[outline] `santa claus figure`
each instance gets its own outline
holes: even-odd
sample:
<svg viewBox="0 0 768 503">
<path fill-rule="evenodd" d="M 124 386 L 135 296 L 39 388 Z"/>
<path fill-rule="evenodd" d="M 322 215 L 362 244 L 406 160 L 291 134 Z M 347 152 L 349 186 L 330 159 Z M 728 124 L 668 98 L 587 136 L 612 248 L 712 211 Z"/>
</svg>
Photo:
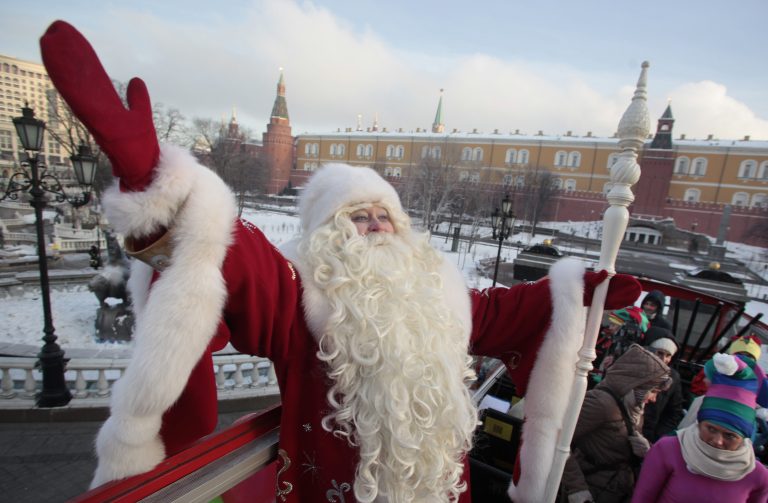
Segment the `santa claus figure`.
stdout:
<svg viewBox="0 0 768 503">
<path fill-rule="evenodd" d="M 130 81 L 125 109 L 89 43 L 71 26 L 58 20 L 40 40 L 44 63 L 55 86 L 107 155 L 120 182 L 103 198 L 111 224 L 124 235 L 134 257 L 130 284 L 136 312 L 135 346 L 131 363 L 112 391 L 111 414 L 99 433 L 96 444 L 99 461 L 93 485 L 145 472 L 215 428 L 216 392 L 211 353 L 230 342 L 240 352 L 268 357 L 274 363 L 282 399 L 277 500 L 298 502 L 327 501 L 469 501 L 467 455 L 478 418 L 467 387 L 474 378 L 471 355 L 493 356 L 505 362 L 519 390 L 568 388 L 583 330 L 585 303 L 606 273 L 586 273 L 577 261 L 557 263 L 548 278 L 507 289 L 468 290 L 459 271 L 430 246 L 427 234 L 414 231 L 394 189 L 372 169 L 340 165 L 323 165 L 306 185 L 300 200 L 301 237 L 278 251 L 255 226 L 238 219 L 234 198 L 224 183 L 183 149 L 157 145 L 148 93 L 141 79 Z M 527 399 L 529 422 L 556 430 L 567 400 L 553 400 L 544 393 Z M 641 291 L 632 277 L 615 276 L 611 284 L 609 309 L 632 304 Z M 522 479 L 539 477 L 552 453 L 539 456 L 537 438 L 524 438 Z"/>
</svg>

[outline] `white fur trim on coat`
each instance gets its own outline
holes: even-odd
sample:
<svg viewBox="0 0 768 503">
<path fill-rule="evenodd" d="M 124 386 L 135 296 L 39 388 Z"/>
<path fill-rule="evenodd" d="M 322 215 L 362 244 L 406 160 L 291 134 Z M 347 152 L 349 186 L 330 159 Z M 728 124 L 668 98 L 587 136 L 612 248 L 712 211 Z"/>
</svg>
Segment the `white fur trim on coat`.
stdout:
<svg viewBox="0 0 768 503">
<path fill-rule="evenodd" d="M 164 227 L 170 229 L 174 249 L 170 264 L 149 290 L 151 270 L 143 264 L 133 266 L 129 285 L 137 310 L 133 356 L 124 374 L 113 387 L 110 418 L 101 429 L 97 442 L 98 465 L 94 485 L 148 471 L 163 459 L 164 451 L 159 436 L 162 415 L 180 396 L 194 367 L 215 333 L 226 298 L 226 286 L 220 270 L 230 244 L 237 212 L 234 198 L 225 183 L 185 151 L 176 147 L 164 146 L 152 184 L 144 192 L 121 192 L 115 187 L 105 197 L 105 205 L 111 222 L 118 232 L 132 236 L 148 235 Z"/>
<path fill-rule="evenodd" d="M 575 365 L 578 360 L 578 351 L 582 344 L 586 319 L 586 309 L 583 305 L 584 275 L 584 265 L 576 259 L 563 259 L 552 265 L 549 275 L 553 308 L 551 324 L 546 334 L 529 379 L 524 408 L 526 418 L 522 433 L 522 444 L 520 456 L 521 475 L 517 485 L 512 483 L 507 491 L 510 499 L 517 503 L 538 503 L 544 501 L 545 487 L 554 456 L 557 439 L 562 426 L 574 378 Z"/>
</svg>

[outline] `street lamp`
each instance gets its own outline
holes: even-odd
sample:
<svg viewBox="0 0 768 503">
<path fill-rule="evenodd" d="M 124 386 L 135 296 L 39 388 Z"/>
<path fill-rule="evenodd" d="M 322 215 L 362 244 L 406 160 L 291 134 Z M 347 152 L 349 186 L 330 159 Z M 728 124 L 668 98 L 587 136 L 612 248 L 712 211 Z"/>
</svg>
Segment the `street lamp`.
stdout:
<svg viewBox="0 0 768 503">
<path fill-rule="evenodd" d="M 45 122 L 34 117 L 34 112 L 28 105 L 22 108 L 22 116 L 14 118 L 13 122 L 23 148 L 26 152 L 27 159 L 21 162 L 21 170 L 11 176 L 4 194 L 0 199 L 17 200 L 20 192 L 28 192 L 30 196 L 30 204 L 35 210 L 35 221 L 40 279 L 44 319 L 44 344 L 38 356 L 38 364 L 43 376 L 43 384 L 42 391 L 36 395 L 36 404 L 40 407 L 55 407 L 67 405 L 71 399 L 71 394 L 66 384 L 64 352 L 57 343 L 52 320 L 43 215 L 43 209 L 46 205 L 46 192 L 53 194 L 58 202 L 67 201 L 75 207 L 83 206 L 89 202 L 91 187 L 95 173 L 96 161 L 87 146 L 81 144 L 77 154 L 71 157 L 77 180 L 82 193 L 72 198 L 66 194 L 59 180 L 54 175 L 45 173 L 46 166 L 40 162 L 37 152 L 41 149 L 45 128 Z"/>
<path fill-rule="evenodd" d="M 502 247 L 503 241 L 508 238 L 513 227 L 513 223 L 515 216 L 512 210 L 512 200 L 506 194 L 502 201 L 502 208 L 500 213 L 498 206 L 491 215 L 492 231 L 493 239 L 498 239 L 498 249 L 493 278 L 492 288 L 496 285 Z M 506 223 L 509 219 L 509 224 Z"/>
</svg>

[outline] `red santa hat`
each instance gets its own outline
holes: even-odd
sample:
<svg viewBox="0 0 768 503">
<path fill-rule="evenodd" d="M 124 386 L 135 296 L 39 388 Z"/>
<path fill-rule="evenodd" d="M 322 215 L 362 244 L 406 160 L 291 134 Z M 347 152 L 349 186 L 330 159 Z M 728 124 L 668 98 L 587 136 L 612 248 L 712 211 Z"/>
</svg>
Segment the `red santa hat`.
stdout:
<svg viewBox="0 0 768 503">
<path fill-rule="evenodd" d="M 355 167 L 345 164 L 325 164 L 313 175 L 305 186 L 299 200 L 299 214 L 303 232 L 310 233 L 330 220 L 337 211 L 344 207 L 362 203 L 379 203 L 390 211 L 403 212 L 399 197 L 395 189 L 374 170 L 364 167 Z"/>
</svg>

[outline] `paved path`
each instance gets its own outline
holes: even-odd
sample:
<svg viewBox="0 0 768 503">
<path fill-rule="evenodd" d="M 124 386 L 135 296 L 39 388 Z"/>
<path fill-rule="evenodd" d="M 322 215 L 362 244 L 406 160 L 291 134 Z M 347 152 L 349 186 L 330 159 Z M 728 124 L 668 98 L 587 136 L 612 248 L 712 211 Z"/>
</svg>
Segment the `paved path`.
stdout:
<svg viewBox="0 0 768 503">
<path fill-rule="evenodd" d="M 53 503 L 64 502 L 81 494 L 87 490 L 97 463 L 93 451 L 93 443 L 101 422 L 0 423 L 0 501 L 19 503 Z M 219 429 L 229 426 L 234 420 L 251 411 L 226 413 L 219 416 Z"/>
</svg>

